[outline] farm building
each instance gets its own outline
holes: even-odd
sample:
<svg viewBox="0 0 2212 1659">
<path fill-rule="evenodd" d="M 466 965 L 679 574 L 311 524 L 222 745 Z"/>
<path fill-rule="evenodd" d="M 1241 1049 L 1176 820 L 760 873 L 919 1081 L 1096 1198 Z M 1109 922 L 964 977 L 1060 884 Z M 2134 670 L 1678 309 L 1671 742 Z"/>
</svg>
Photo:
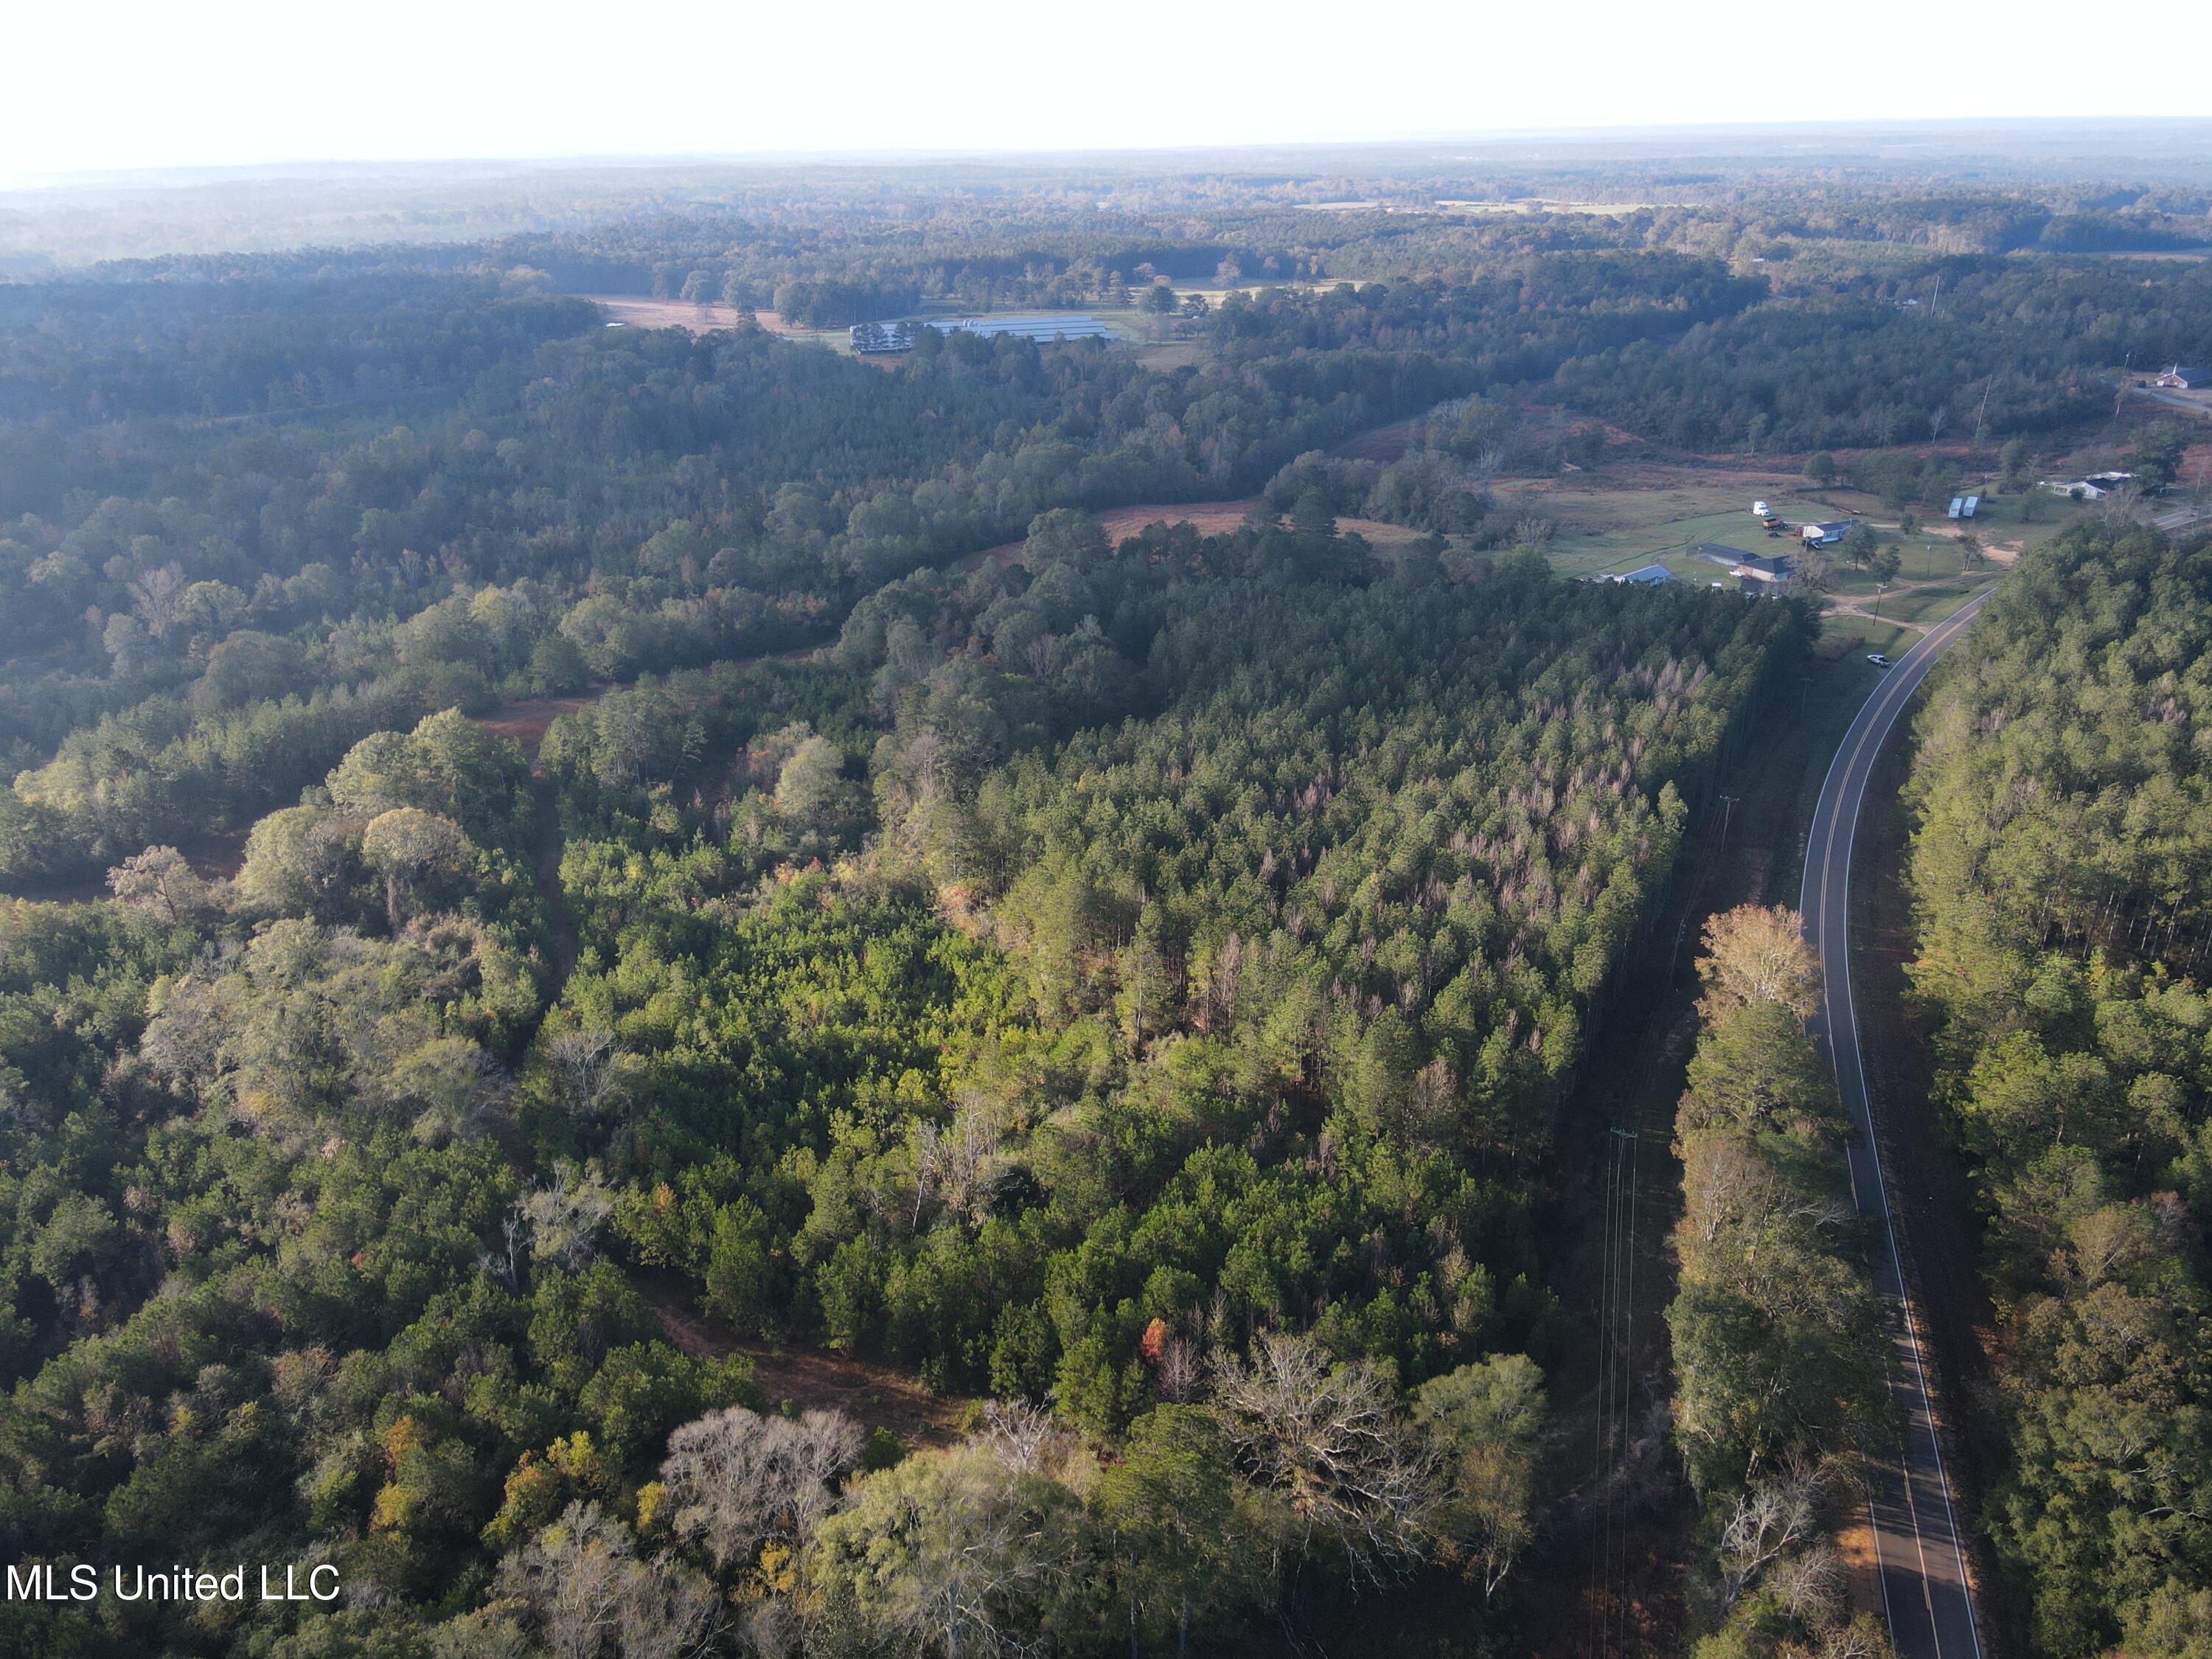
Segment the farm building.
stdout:
<svg viewBox="0 0 2212 1659">
<path fill-rule="evenodd" d="M 1848 520 L 1807 524 L 1801 527 L 1801 538 L 1808 544 L 1817 547 L 1832 545 L 1840 542 L 1857 520 Z"/>
<path fill-rule="evenodd" d="M 2212 387 L 2212 369 L 2202 368 L 2186 368 L 2177 365 L 2155 378 L 2154 383 L 2157 387 L 2180 390 L 2201 390 Z"/>
<path fill-rule="evenodd" d="M 1112 330 L 1087 313 L 995 317 L 975 317 L 927 319 L 927 325 L 946 332 L 969 332 L 989 337 L 1007 334 L 1042 343 L 1087 338 L 1110 339 L 1115 337 Z"/>
<path fill-rule="evenodd" d="M 854 351 L 863 354 L 893 353 L 911 349 L 916 331 L 927 326 L 945 333 L 965 332 L 988 338 L 1006 334 L 1042 343 L 1088 338 L 1113 339 L 1112 330 L 1087 314 L 936 318 L 865 323 L 854 325 L 850 332 Z"/>
<path fill-rule="evenodd" d="M 2132 474 L 2125 471 L 2106 471 L 2075 479 L 2041 480 L 2039 487 L 2052 493 L 2087 501 L 2100 500 L 2128 485 L 2132 480 Z"/>
<path fill-rule="evenodd" d="M 1654 563 L 1611 579 L 1617 583 L 1640 586 L 1655 586 L 1665 583 L 1670 580 L 1670 574 L 1663 565 Z"/>
<path fill-rule="evenodd" d="M 1705 543 L 1692 548 L 1693 556 L 1725 567 L 1744 580 L 1763 582 L 1787 581 L 1792 571 L 1792 560 L 1785 554 L 1758 556 L 1724 544 Z"/>
</svg>

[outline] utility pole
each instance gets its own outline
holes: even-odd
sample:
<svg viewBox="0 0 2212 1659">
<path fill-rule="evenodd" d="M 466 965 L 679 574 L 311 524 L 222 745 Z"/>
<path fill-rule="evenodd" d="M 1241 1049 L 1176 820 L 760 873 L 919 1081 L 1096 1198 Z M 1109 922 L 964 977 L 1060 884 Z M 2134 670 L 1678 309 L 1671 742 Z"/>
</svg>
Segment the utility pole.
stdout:
<svg viewBox="0 0 2212 1659">
<path fill-rule="evenodd" d="M 1741 798 L 1723 794 L 1721 799 L 1724 805 L 1723 825 L 1719 844 L 1724 848 L 1734 805 L 1740 803 Z"/>
</svg>

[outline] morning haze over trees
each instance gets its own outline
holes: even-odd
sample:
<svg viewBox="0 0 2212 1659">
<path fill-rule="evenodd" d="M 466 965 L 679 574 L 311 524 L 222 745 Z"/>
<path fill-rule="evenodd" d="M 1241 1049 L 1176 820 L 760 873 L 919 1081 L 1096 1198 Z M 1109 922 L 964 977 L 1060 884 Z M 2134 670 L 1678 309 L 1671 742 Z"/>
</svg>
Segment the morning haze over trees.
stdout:
<svg viewBox="0 0 2212 1659">
<path fill-rule="evenodd" d="M 1889 1642 L 1847 1534 L 1898 1432 L 1836 1080 L 1814 1042 L 1820 983 L 1780 866 L 1716 876 L 1747 776 L 1771 766 L 1777 815 L 1872 682 L 1864 609 L 1925 568 L 1923 605 L 1999 580 L 1913 726 L 1911 1017 L 1996 1314 L 1979 1383 L 1957 1391 L 1991 1651 L 2188 1659 L 2212 1626 L 2212 1444 L 2206 1433 L 2207 915 L 2205 415 L 2129 388 L 2150 367 L 2212 362 L 2212 262 L 2154 257 L 2212 246 L 2212 177 L 2164 159 L 2027 176 L 1772 162 L 1723 150 L 1706 163 L 1338 153 L 1297 170 L 1115 168 L 672 173 L 645 185 L 548 172 L 529 215 L 435 179 L 362 198 L 362 233 L 322 246 L 213 185 L 159 229 L 106 198 L 0 230 L 0 1548 L 9 1563 L 332 1564 L 346 1593 L 325 1605 L 0 1601 L 0 1648 L 28 1655 L 461 1656 L 1568 1653 L 1600 1625 L 1620 1652 L 1862 1656 Z M 1592 1144 L 1652 1091 L 1633 1444 L 1592 1462 Z M 1650 585 L 1577 579 L 1603 501 L 1682 490 L 1768 555 L 1745 483 L 1862 527 L 1770 584 L 1685 564 L 1690 536 L 1620 545 L 1674 572 Z M 1062 313 L 1107 319 L 1109 337 L 1051 340 L 951 324 Z M 1651 1558 L 1628 1589 L 1589 1565 L 1616 1507 Z M 2038 484 L 2128 471 L 2107 502 Z M 1970 486 L 1995 522 L 1945 520 Z"/>
</svg>

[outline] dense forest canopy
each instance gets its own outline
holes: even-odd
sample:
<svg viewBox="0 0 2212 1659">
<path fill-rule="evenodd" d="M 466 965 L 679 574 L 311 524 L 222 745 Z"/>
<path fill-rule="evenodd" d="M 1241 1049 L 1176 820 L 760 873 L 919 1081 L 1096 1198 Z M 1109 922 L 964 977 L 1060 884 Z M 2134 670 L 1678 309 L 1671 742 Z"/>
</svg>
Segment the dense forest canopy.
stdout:
<svg viewBox="0 0 2212 1659">
<path fill-rule="evenodd" d="M 35 1655 L 671 1656 L 1313 1651 L 1389 1595 L 1427 1595 L 1484 1652 L 1516 1650 L 1571 1367 L 1557 1260 L 1543 1248 L 1572 1093 L 1654 938 L 1729 755 L 1807 682 L 1820 623 L 1808 597 L 1566 580 L 1537 493 L 1630 448 L 1697 468 L 1715 451 L 1836 471 L 1912 502 L 1955 474 L 1938 436 L 2057 444 L 2106 418 L 2128 367 L 2212 356 L 2212 266 L 2153 254 L 2212 241 L 2212 198 L 2171 162 L 1936 188 L 1895 159 L 1777 168 L 1722 144 L 1709 159 L 1304 155 L 1270 164 L 918 170 L 899 191 L 841 170 L 565 174 L 523 208 L 506 176 L 343 181 L 282 238 L 216 185 L 189 225 L 125 191 L 1 226 L 0 744 L 0 1553 L 12 1561 L 326 1564 L 349 1588 L 338 1607 L 0 1604 L 0 1645 Z M 2197 1457 L 2195 957 L 2204 917 L 2191 714 L 2203 560 L 2145 532 L 2069 540 L 2018 570 L 1923 727 L 1924 965 L 2015 1318 L 2019 1473 L 1991 1526 L 2053 1654 L 2124 1638 L 2176 1656 L 2205 1563 L 2188 1491 L 2044 1455 L 2056 1422 L 2158 1389 L 2177 1468 Z M 1869 1652 L 1809 1531 L 1746 1553 L 1745 1516 L 1825 1513 L 1863 1475 L 1869 1292 L 1836 1193 L 1844 1131 L 1812 1052 L 1792 919 L 1750 908 L 1716 922 L 1678 1128 L 1692 1219 L 1678 1232 L 1671 1456 L 1695 1537 L 1687 1626 L 1712 1654 Z M 1018 307 L 1112 315 L 1115 338 L 1042 342 L 926 325 Z M 2163 1346 L 2075 1376 L 2081 1328 L 2116 1307 Z M 821 335 L 892 318 L 921 323 L 911 351 L 856 357 Z M 607 326 L 599 293 L 660 297 L 701 328 Z M 1729 988 L 1745 951 L 1796 963 L 1774 994 Z M 2142 1481 L 2166 1512 L 2122 1525 L 2109 1494 Z M 1128 513 L 1175 502 L 1206 505 L 1206 528 Z"/>
<path fill-rule="evenodd" d="M 826 661 L 642 681 L 556 723 L 544 742 L 581 957 L 564 987 L 529 868 L 529 778 L 516 751 L 452 710 L 355 743 L 320 783 L 255 825 L 236 879 L 210 884 L 163 848 L 119 866 L 96 933 L 70 910 L 18 904 L 10 916 L 9 1281 L 17 1326 L 8 1443 L 25 1546 L 43 1555 L 251 1534 L 319 1551 L 412 1602 L 463 1594 L 503 1553 L 495 1617 L 554 1621 L 517 1583 L 532 1559 L 672 1502 L 661 1449 L 757 1401 L 739 1361 L 711 1365 L 669 1346 L 644 1297 L 660 1273 L 730 1325 L 903 1361 L 945 1389 L 1042 1400 L 1097 1446 L 1239 1430 L 1243 1388 L 1264 1447 L 1273 1367 L 1371 1398 L 1405 1466 L 1386 1510 L 1318 1513 L 1255 1450 L 1251 1555 L 1176 1614 L 1217 1620 L 1429 1559 L 1510 1562 L 1450 1474 L 1455 1442 L 1419 1413 L 1530 1377 L 1549 1314 L 1522 1223 L 1563 1080 L 1731 717 L 1802 635 L 1796 611 L 1700 593 L 1630 595 L 1560 582 L 1529 557 L 1472 584 L 1429 572 L 1373 580 L 1361 544 L 1321 531 L 1140 538 L 1110 550 L 1086 520 L 1041 518 L 1024 565 L 893 583 L 859 607 Z M 840 1540 L 872 1524 L 860 1501 L 805 1547 L 815 1593 L 748 1579 L 757 1616 L 865 1628 L 893 1614 L 838 1577 Z M 1062 1509 L 1072 1536 L 1110 1525 L 1079 1469 L 989 1498 Z M 1266 1528 L 1289 1528 L 1314 1584 L 1265 1581 Z M 1004 1481 L 982 1447 L 929 1469 L 930 1480 Z M 995 1608 L 1082 1648 L 1076 1613 Z M 82 1015 L 41 1001 L 88 973 Z M 125 1449 L 102 1425 L 118 1410 L 148 1425 Z M 184 1427 L 167 1403 L 182 1387 L 205 1401 Z M 216 1464 L 230 1471 L 221 1504 L 198 1492 Z M 694 1582 L 672 1559 L 652 1594 Z"/>
<path fill-rule="evenodd" d="M 2212 1198 L 2204 951 L 2212 915 L 2212 781 L 2205 760 L 2212 550 L 2136 532 L 2071 534 L 2024 566 L 1998 594 L 1922 718 L 1912 790 L 1920 816 L 1911 866 L 1921 922 L 1914 982 L 1936 1018 L 1945 1108 L 1976 1173 L 1991 1286 L 2005 1323 L 2000 1373 L 2009 1463 L 1988 1516 L 1990 1533 L 2044 1653 L 2095 1654 L 2118 1640 L 2146 1652 L 2184 1652 L 2212 1617 L 2212 1530 L 2203 1498 L 2212 1474 L 2203 1237 Z"/>
</svg>

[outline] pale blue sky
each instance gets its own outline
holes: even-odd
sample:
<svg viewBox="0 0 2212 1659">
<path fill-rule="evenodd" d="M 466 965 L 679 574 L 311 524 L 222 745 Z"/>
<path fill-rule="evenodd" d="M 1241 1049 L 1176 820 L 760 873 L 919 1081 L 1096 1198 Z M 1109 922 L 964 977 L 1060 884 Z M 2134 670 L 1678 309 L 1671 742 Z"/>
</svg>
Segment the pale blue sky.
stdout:
<svg viewBox="0 0 2212 1659">
<path fill-rule="evenodd" d="M 1131 147 L 1348 140 L 1539 129 L 1994 116 L 2212 115 L 2212 6 L 2197 0 L 2142 0 L 2106 18 L 2041 0 L 1856 0 L 1844 5 L 1600 0 L 1362 3 L 965 4 L 783 3 L 486 4 L 472 0 L 395 0 L 381 5 L 20 0 L 6 29 L 18 70 L 0 107 L 0 176 L 295 160 Z"/>
</svg>

